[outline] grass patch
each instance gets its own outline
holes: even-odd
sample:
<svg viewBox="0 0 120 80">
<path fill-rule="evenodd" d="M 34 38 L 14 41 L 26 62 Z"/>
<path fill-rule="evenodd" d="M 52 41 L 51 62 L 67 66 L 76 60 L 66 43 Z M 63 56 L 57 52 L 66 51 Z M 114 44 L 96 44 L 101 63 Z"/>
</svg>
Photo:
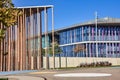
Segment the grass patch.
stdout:
<svg viewBox="0 0 120 80">
<path fill-rule="evenodd" d="M 77 67 L 63 67 L 59 68 L 54 68 L 59 70 L 63 70 L 66 69 L 64 70 L 75 69 L 80 69 Z"/>
<path fill-rule="evenodd" d="M 66 67 L 61 67 L 61 68 L 55 68 L 56 70 L 72 70 L 72 69 L 85 69 L 85 68 L 107 68 L 108 67 L 109 68 L 109 67 L 113 67 L 113 66 L 94 66 L 94 67 L 67 67 L 67 68 Z M 52 67 L 51 69 L 53 69 Z M 115 66 L 114 66 L 115 67 Z M 117 67 L 117 66 L 116 66 Z"/>
<path fill-rule="evenodd" d="M 120 65 L 113 65 L 115 66 L 112 65 L 111 67 L 120 67 Z"/>
<path fill-rule="evenodd" d="M 107 68 L 114 67 L 120 67 L 120 65 L 114 65 L 116 66 L 111 65 L 113 66 L 97 66 L 85 67 L 69 67 L 65 68 L 67 67 L 55 68 L 55 70 L 66 70 L 75 69 L 79 69 L 92 68 L 105 68 L 109 67 Z M 49 69 L 54 69 L 52 68 L 51 68 Z"/>
</svg>

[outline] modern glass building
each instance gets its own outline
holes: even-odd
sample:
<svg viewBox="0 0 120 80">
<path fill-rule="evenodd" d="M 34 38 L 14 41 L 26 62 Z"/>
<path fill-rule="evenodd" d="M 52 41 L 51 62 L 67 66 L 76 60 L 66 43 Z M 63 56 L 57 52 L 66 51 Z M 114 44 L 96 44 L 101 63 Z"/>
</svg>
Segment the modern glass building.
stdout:
<svg viewBox="0 0 120 80">
<path fill-rule="evenodd" d="M 64 57 L 66 56 L 69 57 L 109 57 L 111 58 L 116 57 L 120 57 L 120 19 L 114 18 L 104 17 L 106 18 L 97 19 L 97 25 L 95 21 L 96 20 L 91 20 L 91 21 L 79 24 L 77 24 L 70 26 L 66 28 L 60 29 L 55 31 L 56 35 L 56 38 L 59 43 L 60 46 L 63 51 L 62 55 L 61 53 L 60 55 Z M 76 55 L 74 51 L 74 49 L 77 44 L 79 44 L 84 45 L 85 49 L 85 51 L 81 51 Z"/>
</svg>

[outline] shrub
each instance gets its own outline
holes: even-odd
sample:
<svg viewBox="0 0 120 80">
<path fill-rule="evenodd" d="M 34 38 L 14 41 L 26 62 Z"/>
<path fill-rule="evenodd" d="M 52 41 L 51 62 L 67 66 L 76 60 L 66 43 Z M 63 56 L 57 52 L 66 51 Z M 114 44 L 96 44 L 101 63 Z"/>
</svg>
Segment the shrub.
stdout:
<svg viewBox="0 0 120 80">
<path fill-rule="evenodd" d="M 97 62 L 87 63 L 82 63 L 76 67 L 98 67 L 111 66 L 113 64 L 107 61 L 99 61 L 101 62 Z"/>
<path fill-rule="evenodd" d="M 0 78 L 0 80 L 8 80 L 8 78 Z"/>
</svg>

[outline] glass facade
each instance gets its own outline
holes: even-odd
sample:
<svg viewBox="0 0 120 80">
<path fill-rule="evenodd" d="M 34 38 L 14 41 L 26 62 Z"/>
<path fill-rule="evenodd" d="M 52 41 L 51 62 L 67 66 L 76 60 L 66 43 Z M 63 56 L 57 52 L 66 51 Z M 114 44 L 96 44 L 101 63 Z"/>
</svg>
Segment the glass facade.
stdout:
<svg viewBox="0 0 120 80">
<path fill-rule="evenodd" d="M 108 26 L 101 25 L 99 26 L 98 24 L 97 31 L 95 26 L 91 26 L 89 25 L 87 26 L 80 26 L 76 28 L 67 29 L 59 32 L 59 42 L 61 49 L 62 47 L 63 53 L 62 52 L 61 56 L 76 57 L 74 56 L 81 57 L 120 57 L 120 41 L 119 43 L 120 39 L 120 26 L 106 25 Z M 86 50 L 84 51 L 82 51 L 77 54 L 75 54 L 73 50 L 76 44 L 81 44 L 85 46 Z"/>
</svg>

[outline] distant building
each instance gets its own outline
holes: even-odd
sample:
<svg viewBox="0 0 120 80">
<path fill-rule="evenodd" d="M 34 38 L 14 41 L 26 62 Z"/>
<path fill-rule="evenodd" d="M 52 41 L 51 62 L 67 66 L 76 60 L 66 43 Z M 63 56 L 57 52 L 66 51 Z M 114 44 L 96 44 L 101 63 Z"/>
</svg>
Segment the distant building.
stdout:
<svg viewBox="0 0 120 80">
<path fill-rule="evenodd" d="M 76 56 L 73 50 L 74 50 L 74 48 L 77 44 L 81 44 L 84 45 L 86 50 L 84 51 L 79 52 L 77 55 L 77 57 L 104 57 L 109 58 L 107 57 L 111 58 L 120 57 L 120 19 L 114 18 L 104 17 L 106 18 L 103 18 L 97 19 L 97 26 L 96 28 L 96 24 L 95 20 L 94 20 L 87 22 L 79 24 L 77 24 L 73 25 L 66 28 L 63 28 L 55 31 L 55 32 L 57 36 L 56 37 L 58 38 L 56 38 L 59 42 L 61 49 L 62 47 L 63 53 L 59 55 L 63 56 L 74 57 Z M 97 31 L 96 29 L 97 27 Z"/>
</svg>

